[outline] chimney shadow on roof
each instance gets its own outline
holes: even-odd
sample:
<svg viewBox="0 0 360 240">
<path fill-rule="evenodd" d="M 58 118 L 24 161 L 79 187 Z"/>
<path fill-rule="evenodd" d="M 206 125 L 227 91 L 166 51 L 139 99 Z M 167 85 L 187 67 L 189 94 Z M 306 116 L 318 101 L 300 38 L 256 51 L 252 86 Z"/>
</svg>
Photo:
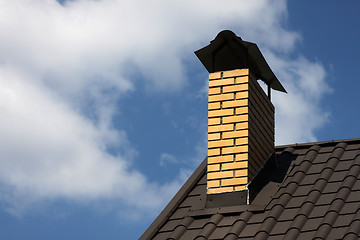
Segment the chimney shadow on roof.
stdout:
<svg viewBox="0 0 360 240">
<path fill-rule="evenodd" d="M 249 192 L 249 203 L 256 205 L 267 205 L 267 204 L 275 194 L 279 188 L 280 184 L 283 182 L 286 175 L 292 162 L 297 159 L 298 155 L 287 151 L 285 151 L 280 154 L 273 153 L 266 162 L 263 167 L 254 178 L 248 186 Z"/>
<path fill-rule="evenodd" d="M 290 152 L 286 151 L 281 154 L 282 155 L 280 158 L 280 154 L 276 154 L 276 169 L 273 173 L 270 179 L 270 181 L 272 181 L 278 183 L 282 183 L 287 173 L 291 163 L 292 162 L 297 159 L 298 155 L 299 154 L 294 154 Z"/>
</svg>

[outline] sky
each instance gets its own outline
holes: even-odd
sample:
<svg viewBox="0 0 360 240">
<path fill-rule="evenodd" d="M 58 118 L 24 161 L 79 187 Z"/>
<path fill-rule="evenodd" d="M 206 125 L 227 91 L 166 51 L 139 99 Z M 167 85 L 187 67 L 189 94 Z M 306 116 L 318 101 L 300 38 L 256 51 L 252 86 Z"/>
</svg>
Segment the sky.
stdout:
<svg viewBox="0 0 360 240">
<path fill-rule="evenodd" d="M 221 30 L 230 29 L 244 40 L 257 43 L 270 66 L 289 94 L 273 92 L 273 103 L 276 109 L 276 145 L 355 138 L 360 137 L 357 120 L 359 116 L 358 97 L 360 86 L 358 75 L 360 50 L 359 41 L 360 3 L 354 0 L 345 2 L 324 0 L 312 1 L 261 0 L 251 1 L 231 0 L 212 2 L 201 0 L 152 0 L 0 0 L 0 239 L 138 239 L 184 182 L 207 155 L 207 72 L 195 55 L 195 51 L 209 44 Z"/>
</svg>

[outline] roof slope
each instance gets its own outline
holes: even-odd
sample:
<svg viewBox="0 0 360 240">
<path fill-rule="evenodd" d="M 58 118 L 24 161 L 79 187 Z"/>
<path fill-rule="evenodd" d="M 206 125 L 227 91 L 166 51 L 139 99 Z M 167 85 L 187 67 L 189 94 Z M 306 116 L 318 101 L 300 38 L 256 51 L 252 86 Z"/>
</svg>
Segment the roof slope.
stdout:
<svg viewBox="0 0 360 240">
<path fill-rule="evenodd" d="M 265 186 L 250 205 L 244 205 L 229 207 L 206 209 L 206 158 L 182 188 L 140 239 L 153 239 L 157 240 L 168 239 L 223 239 L 227 240 L 240 239 L 354 239 L 360 239 L 360 139 L 347 140 L 282 146 L 276 148 L 276 158 L 277 166 Z"/>
</svg>

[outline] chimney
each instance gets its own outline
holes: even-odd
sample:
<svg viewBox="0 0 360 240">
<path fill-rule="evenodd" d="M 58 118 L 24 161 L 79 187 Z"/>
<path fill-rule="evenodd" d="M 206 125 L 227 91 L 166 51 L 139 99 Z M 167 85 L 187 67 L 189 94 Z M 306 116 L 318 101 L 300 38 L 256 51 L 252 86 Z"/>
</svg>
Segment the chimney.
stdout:
<svg viewBox="0 0 360 240">
<path fill-rule="evenodd" d="M 231 194 L 242 196 L 248 203 L 248 185 L 257 174 L 274 151 L 274 107 L 270 100 L 270 89 L 286 92 L 266 62 L 256 44 L 244 41 L 228 29 L 219 33 L 209 45 L 195 52 L 197 56 L 209 72 L 208 121 L 208 152 L 207 175 L 207 194 L 210 199 Z M 268 86 L 267 95 L 259 84 L 258 79 L 262 80 Z"/>
</svg>

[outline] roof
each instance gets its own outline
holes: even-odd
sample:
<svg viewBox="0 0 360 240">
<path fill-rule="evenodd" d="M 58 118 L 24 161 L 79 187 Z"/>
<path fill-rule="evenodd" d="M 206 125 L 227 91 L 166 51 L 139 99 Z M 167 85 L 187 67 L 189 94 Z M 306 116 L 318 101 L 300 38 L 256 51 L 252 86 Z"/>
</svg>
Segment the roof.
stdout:
<svg viewBox="0 0 360 240">
<path fill-rule="evenodd" d="M 276 168 L 272 172 L 265 185 L 250 205 L 242 205 L 218 208 L 205 208 L 206 196 L 206 158 L 140 239 L 152 239 L 156 240 L 169 239 L 223 239 L 227 240 L 242 239 L 360 239 L 360 139 L 345 140 L 289 145 L 276 147 Z"/>
</svg>

